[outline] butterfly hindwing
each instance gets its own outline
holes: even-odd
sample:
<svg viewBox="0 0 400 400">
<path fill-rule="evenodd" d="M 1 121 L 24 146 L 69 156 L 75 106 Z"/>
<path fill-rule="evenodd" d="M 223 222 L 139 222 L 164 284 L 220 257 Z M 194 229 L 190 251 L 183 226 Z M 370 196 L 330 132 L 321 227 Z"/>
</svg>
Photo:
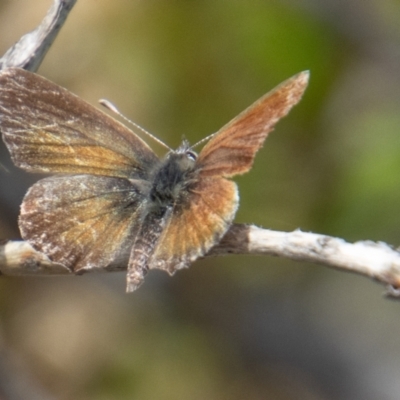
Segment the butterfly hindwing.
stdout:
<svg viewBox="0 0 400 400">
<path fill-rule="evenodd" d="M 44 253 L 53 261 L 64 265 L 74 271 L 93 268 L 103 268 L 128 258 L 130 249 L 140 225 L 143 202 L 142 186 L 143 180 L 136 183 L 120 178 L 102 177 L 90 175 L 76 175 L 74 176 L 59 176 L 46 178 L 39 181 L 30 188 L 22 203 L 19 224 L 22 237 L 38 250 Z"/>
<path fill-rule="evenodd" d="M 171 274 L 177 270 L 186 267 L 197 258 L 206 254 L 212 246 L 219 242 L 230 226 L 238 207 L 238 193 L 236 183 L 222 178 L 201 179 L 174 208 L 168 221 L 161 235 L 154 252 L 150 258 L 149 267 L 166 270 Z"/>
</svg>

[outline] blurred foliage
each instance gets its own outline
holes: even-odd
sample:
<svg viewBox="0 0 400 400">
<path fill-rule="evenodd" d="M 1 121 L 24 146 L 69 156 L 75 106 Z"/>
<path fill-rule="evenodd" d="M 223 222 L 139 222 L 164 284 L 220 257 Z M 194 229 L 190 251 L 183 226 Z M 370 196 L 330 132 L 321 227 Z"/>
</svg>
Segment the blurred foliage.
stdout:
<svg viewBox="0 0 400 400">
<path fill-rule="evenodd" d="M 184 136 L 192 143 L 215 131 L 266 92 L 301 70 L 311 70 L 311 83 L 301 103 L 281 122 L 261 150 L 250 173 L 237 179 L 242 202 L 236 220 L 282 230 L 301 228 L 354 241 L 363 239 L 382 240 L 397 246 L 400 234 L 398 211 L 400 198 L 400 6 L 398 0 L 376 0 L 172 1 L 79 1 L 38 72 L 94 104 L 104 97 L 116 103 L 123 113 L 175 148 Z M 0 398 L 10 399 L 2 392 L 5 379 L 14 379 L 22 386 L 28 381 L 32 400 L 34 392 L 42 390 L 59 399 L 245 399 L 249 400 L 336 399 L 398 399 L 400 305 L 381 298 L 382 288 L 368 280 L 318 267 L 275 258 L 235 256 L 203 260 L 172 278 L 153 271 L 142 288 L 132 295 L 124 295 L 124 273 L 59 279 L 13 279 L 3 277 L 0 281 L 0 316 L 2 360 L 0 369 L 9 371 L 0 378 Z M 2 238 L 16 238 L 18 208 L 25 191 L 37 178 L 14 168 L 3 145 L 1 149 L 0 233 Z M 4 0 L 0 2 L 0 43 L 2 54 L 23 34 L 38 25 L 51 1 Z M 156 144 L 150 143 L 162 156 L 163 152 Z"/>
</svg>

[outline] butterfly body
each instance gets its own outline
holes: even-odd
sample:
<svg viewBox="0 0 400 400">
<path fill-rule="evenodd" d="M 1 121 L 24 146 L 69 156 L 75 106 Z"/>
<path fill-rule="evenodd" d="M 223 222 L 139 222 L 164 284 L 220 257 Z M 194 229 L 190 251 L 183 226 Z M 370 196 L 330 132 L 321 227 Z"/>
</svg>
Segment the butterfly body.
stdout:
<svg viewBox="0 0 400 400">
<path fill-rule="evenodd" d="M 169 152 L 164 159 L 159 163 L 150 176 L 150 181 L 145 192 L 145 199 L 146 205 L 140 231 L 137 235 L 132 250 L 128 267 L 128 291 L 133 291 L 141 284 L 145 275 L 150 267 L 149 262 L 156 247 L 161 234 L 173 211 L 177 213 L 181 207 L 189 204 L 188 197 L 191 191 L 196 185 L 197 179 L 196 162 L 197 156 L 190 148 L 185 140 L 180 147 L 175 151 Z M 167 272 L 173 273 L 176 268 L 175 264 L 173 269 L 167 269 Z"/>
<path fill-rule="evenodd" d="M 179 201 L 179 197 L 184 196 L 187 191 L 190 191 L 191 186 L 195 183 L 197 174 L 195 166 L 197 156 L 190 148 L 186 141 L 175 151 L 169 152 L 165 158 L 160 164 L 153 175 L 152 180 L 152 185 L 150 193 L 150 200 L 154 202 L 154 206 L 158 205 L 163 206 L 172 206 Z"/>
<path fill-rule="evenodd" d="M 16 165 L 28 171 L 59 174 L 38 181 L 28 191 L 22 203 L 19 224 L 22 237 L 53 261 L 64 265 L 76 273 L 95 268 L 106 269 L 111 266 L 123 264 L 128 257 L 127 291 L 133 291 L 141 284 L 148 269 L 162 269 L 172 274 L 207 253 L 222 237 L 231 225 L 237 209 L 239 197 L 236 184 L 229 178 L 246 172 L 251 168 L 255 155 L 274 126 L 300 99 L 307 85 L 309 73 L 303 72 L 291 78 L 260 99 L 213 135 L 197 156 L 185 140 L 177 150 L 160 159 L 143 140 L 119 122 L 96 109 L 68 91 L 37 75 L 17 68 L 10 68 L 0 72 L 0 128 L 5 142 Z"/>
</svg>

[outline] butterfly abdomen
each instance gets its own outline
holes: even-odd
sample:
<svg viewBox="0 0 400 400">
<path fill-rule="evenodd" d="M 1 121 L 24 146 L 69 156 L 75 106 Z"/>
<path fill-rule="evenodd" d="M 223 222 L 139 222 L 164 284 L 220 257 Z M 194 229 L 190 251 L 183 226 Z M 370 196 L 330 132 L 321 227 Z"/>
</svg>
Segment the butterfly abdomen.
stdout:
<svg viewBox="0 0 400 400">
<path fill-rule="evenodd" d="M 146 274 L 149 268 L 149 261 L 153 253 L 162 232 L 170 216 L 173 207 L 165 207 L 159 212 L 148 212 L 142 222 L 141 227 L 136 236 L 131 252 L 128 265 L 127 284 L 127 292 L 131 292 L 137 289 L 141 285 Z"/>
</svg>

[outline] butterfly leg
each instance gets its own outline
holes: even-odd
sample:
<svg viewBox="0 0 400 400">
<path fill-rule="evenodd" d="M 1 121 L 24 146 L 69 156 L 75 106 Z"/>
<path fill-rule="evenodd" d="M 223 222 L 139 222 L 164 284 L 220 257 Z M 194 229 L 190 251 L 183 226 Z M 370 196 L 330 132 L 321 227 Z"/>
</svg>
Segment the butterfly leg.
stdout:
<svg viewBox="0 0 400 400">
<path fill-rule="evenodd" d="M 131 251 L 128 266 L 126 292 L 133 292 L 143 283 L 144 277 L 147 273 L 149 268 L 149 261 L 155 249 L 161 234 L 168 220 L 172 210 L 172 208 L 168 207 L 161 213 L 150 213 L 145 217 L 140 230 L 137 235 L 136 239 Z"/>
</svg>

